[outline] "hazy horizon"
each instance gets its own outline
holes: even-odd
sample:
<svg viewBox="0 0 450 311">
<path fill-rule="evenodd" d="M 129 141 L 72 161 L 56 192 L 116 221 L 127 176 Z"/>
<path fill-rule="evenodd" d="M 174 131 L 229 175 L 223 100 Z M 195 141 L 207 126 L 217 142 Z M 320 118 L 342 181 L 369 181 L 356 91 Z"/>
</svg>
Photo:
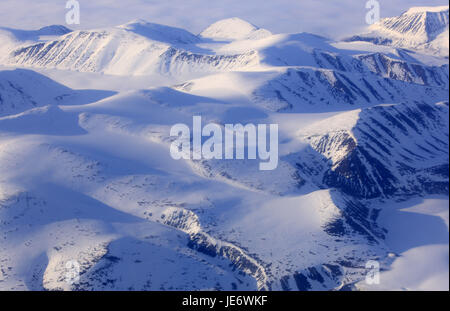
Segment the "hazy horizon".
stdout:
<svg viewBox="0 0 450 311">
<path fill-rule="evenodd" d="M 365 7 L 366 1 L 332 0 L 320 5 L 314 0 L 273 0 L 255 5 L 255 0 L 245 1 L 230 0 L 224 1 L 217 1 L 193 0 L 188 2 L 177 0 L 172 1 L 150 0 L 133 0 L 118 3 L 110 0 L 97 0 L 91 1 L 79 0 L 81 8 L 81 25 L 68 25 L 73 29 L 89 29 L 119 25 L 135 19 L 144 19 L 151 22 L 184 28 L 196 34 L 214 22 L 225 18 L 238 17 L 275 33 L 286 33 L 309 32 L 335 38 L 361 31 L 366 27 L 365 16 L 368 11 Z M 65 26 L 66 0 L 45 0 L 37 2 L 26 0 L 2 0 L 0 4 L 0 26 L 22 29 L 34 29 L 53 24 L 61 24 Z M 448 5 L 448 2 L 440 0 L 424 1 L 388 1 L 380 0 L 381 18 L 398 15 L 409 8 L 415 6 L 431 6 Z"/>
</svg>

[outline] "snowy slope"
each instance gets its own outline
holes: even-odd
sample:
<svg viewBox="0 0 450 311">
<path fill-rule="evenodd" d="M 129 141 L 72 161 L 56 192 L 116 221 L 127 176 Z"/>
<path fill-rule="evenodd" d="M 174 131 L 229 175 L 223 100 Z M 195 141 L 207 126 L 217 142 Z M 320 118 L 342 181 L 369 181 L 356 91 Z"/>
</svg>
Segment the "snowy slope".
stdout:
<svg viewBox="0 0 450 311">
<path fill-rule="evenodd" d="M 347 109 L 352 106 L 357 107 L 372 105 L 376 103 L 392 103 L 404 100 L 409 101 L 434 102 L 447 99 L 448 87 L 444 84 L 448 82 L 448 67 L 436 69 L 442 75 L 433 75 L 437 83 L 442 83 L 442 87 L 433 87 L 420 84 L 408 83 L 394 79 L 386 79 L 370 73 L 361 75 L 322 69 L 310 68 L 290 68 L 254 91 L 254 100 L 274 111 L 295 111 L 299 112 L 337 110 Z"/>
<path fill-rule="evenodd" d="M 386 242 L 390 245 L 397 255 L 394 262 L 388 270 L 382 272 L 380 276 L 382 283 L 371 288 L 377 290 L 413 290 L 417 291 L 424 290 L 430 291 L 449 290 L 448 278 L 449 232 L 448 227 L 449 221 L 448 196 L 433 196 L 429 198 L 419 198 L 405 202 L 394 204 L 382 210 L 379 221 L 388 231 Z M 370 290 L 371 287 L 360 281 L 356 286 L 363 290 Z M 410 267 L 415 267 L 414 273 L 411 273 Z"/>
<path fill-rule="evenodd" d="M 448 65 L 438 66 L 426 66 L 422 64 L 407 62 L 390 58 L 380 53 L 359 55 L 348 62 L 337 58 L 323 56 L 329 54 L 324 53 L 317 57 L 321 65 L 317 67 L 301 66 L 295 66 L 276 68 L 262 72 L 236 72 L 215 74 L 213 82 L 209 77 L 196 79 L 177 85 L 176 89 L 194 95 L 218 97 L 226 88 L 229 94 L 241 97 L 264 109 L 271 111 L 294 112 L 314 112 L 337 111 L 366 107 L 379 103 L 393 103 L 403 101 L 433 103 L 448 99 Z"/>
<path fill-rule="evenodd" d="M 259 39 L 267 37 L 271 35 L 271 32 L 265 29 L 262 29 L 243 20 L 235 17 L 236 18 L 232 18 L 221 20 L 211 25 L 204 30 L 200 34 L 201 37 L 206 38 L 219 40 L 223 39 L 227 40 L 246 39 Z"/>
<path fill-rule="evenodd" d="M 117 27 L 126 30 L 130 32 L 135 33 L 142 36 L 155 41 L 161 42 L 165 42 L 169 44 L 188 44 L 197 43 L 201 40 L 198 37 L 183 29 L 148 22 L 144 20 L 136 20 Z"/>
<path fill-rule="evenodd" d="M 136 75 L 162 72 L 174 75 L 194 71 L 205 71 L 243 69 L 257 64 L 257 56 L 253 51 L 235 55 L 211 55 L 207 53 L 198 53 L 199 49 L 191 44 L 199 41 L 197 37 L 181 29 L 139 21 L 134 21 L 127 24 L 112 28 L 87 31 L 76 31 L 63 36 L 53 41 L 26 46 L 12 51 L 6 64 L 12 64 L 35 67 L 52 68 L 74 70 L 85 72 L 99 72 L 117 75 Z"/>
<path fill-rule="evenodd" d="M 354 206 L 351 198 L 342 198 L 337 192 L 316 190 L 304 197 L 297 191 L 291 200 L 263 190 L 256 192 L 211 176 L 205 176 L 192 168 L 191 164 L 171 160 L 168 154 L 169 145 L 166 122 L 188 120 L 188 115 L 157 100 L 149 91 L 115 96 L 94 104 L 42 109 L 0 119 L 2 133 L 0 158 L 2 199 L 2 232 L 7 242 L 2 242 L 2 284 L 5 288 L 48 289 L 68 288 L 64 281 L 64 262 L 72 258 L 82 263 L 83 281 L 71 289 L 185 289 L 189 288 L 252 289 L 330 289 L 358 280 L 364 272 L 359 267 L 366 257 L 386 255 L 386 249 L 376 241 L 378 229 L 362 229 L 345 211 L 347 205 Z M 150 251 L 159 253 L 164 260 L 140 269 L 141 263 L 151 261 Z M 124 272 L 139 268 L 143 273 L 137 278 L 132 274 L 124 279 Z M 31 155 L 41 165 L 32 167 L 28 161 Z M 324 280 L 308 274 L 317 269 Z M 45 122 L 53 117 L 63 121 L 59 123 Z M 290 248 L 282 247 L 281 241 L 289 241 Z M 248 224 L 260 223 L 257 230 Z M 207 267 L 219 271 L 217 277 Z M 292 219 L 304 219 L 303 226 L 298 222 Z M 341 236 L 341 242 L 335 243 L 336 236 Z M 343 276 L 346 270 L 352 271 L 349 276 Z M 168 272 L 163 279 L 161 269 Z M 247 173 L 241 169 L 239 178 Z M 249 173 L 255 168 L 246 166 Z M 181 236 L 176 238 L 173 229 Z M 29 265 L 35 270 L 26 271 Z M 172 116 L 165 120 L 160 116 Z M 356 252 L 358 260 L 352 259 Z"/>
<path fill-rule="evenodd" d="M 33 108 L 46 105 L 68 104 L 75 103 L 79 104 L 93 102 L 113 94 L 113 92 L 91 90 L 77 91 L 68 88 L 51 80 L 44 76 L 29 70 L 16 69 L 9 71 L 0 71 L 0 117 L 11 114 L 15 114 Z"/>
<path fill-rule="evenodd" d="M 286 35 L 273 35 L 269 33 L 255 35 L 262 30 L 242 20 L 230 19 L 213 24 L 198 37 L 184 30 L 138 20 L 112 28 L 87 31 L 75 31 L 48 42 L 40 42 L 11 49 L 5 56 L 4 64 L 31 67 L 65 69 L 86 72 L 98 72 L 117 75 L 136 75 L 165 74 L 173 76 L 200 74 L 204 75 L 212 72 L 262 70 L 267 70 L 274 66 L 278 67 L 295 66 L 309 66 L 344 71 L 352 71 L 358 73 L 368 67 L 373 70 L 366 60 L 371 57 L 379 59 L 373 65 L 377 62 L 383 65 L 384 74 L 394 79 L 410 79 L 410 75 L 421 75 L 423 69 L 414 67 L 429 66 L 428 62 L 423 63 L 425 57 L 413 54 L 407 51 L 394 50 L 388 53 L 374 53 L 371 47 L 364 50 L 338 49 L 331 40 L 311 34 L 305 33 Z M 224 41 L 211 41 L 207 34 L 221 33 L 228 38 Z"/>
<path fill-rule="evenodd" d="M 19 48 L 20 46 L 32 44 L 36 42 L 44 42 L 53 39 L 71 32 L 71 30 L 64 26 L 60 25 L 52 25 L 50 26 L 43 27 L 37 30 L 26 30 L 16 29 L 5 27 L 0 27 L 0 42 L 2 43 L 0 46 L 0 63 L 4 63 L 8 57 L 9 53 L 13 50 Z"/>
<path fill-rule="evenodd" d="M 49 26 L 43 27 L 37 30 L 27 30 L 15 29 L 4 27 L 0 27 L 0 32 L 9 33 L 15 40 L 20 41 L 35 41 L 39 40 L 43 37 L 54 36 L 59 36 L 64 35 L 73 31 L 62 25 L 51 25 Z"/>
<path fill-rule="evenodd" d="M 317 178 L 328 186 L 335 187 L 352 196 L 365 198 L 401 196 L 409 196 L 421 194 L 447 194 L 449 190 L 448 185 L 448 102 L 434 105 L 418 104 L 383 105 L 345 113 L 337 115 L 313 125 L 301 131 L 301 135 L 324 160 L 325 172 Z M 306 171 L 314 169 L 305 162 L 300 165 Z"/>
<path fill-rule="evenodd" d="M 183 29 L 137 20 L 116 27 L 69 32 L 52 26 L 37 33 L 7 29 L 0 30 L 1 65 L 28 69 L 0 70 L 0 290 L 249 290 L 448 289 L 448 208 L 441 202 L 448 203 L 448 106 L 449 72 L 448 60 L 437 52 L 448 28 L 448 8 L 414 8 L 396 18 L 384 20 L 377 27 L 378 35 L 403 38 L 391 46 L 377 45 L 377 40 L 338 42 L 312 34 L 274 34 L 235 17 L 214 23 L 197 36 Z M 258 160 L 174 160 L 170 155 L 170 128 L 177 123 L 191 125 L 193 115 L 202 115 L 203 124 L 212 122 L 223 128 L 226 123 L 279 124 L 279 160 L 276 170 L 261 172 Z M 384 283 L 373 288 L 364 283 L 369 259 L 380 261 Z M 80 280 L 75 284 L 66 283 L 67 262 L 76 260 L 80 265 Z M 410 265 L 421 272 L 411 278 Z M 413 42 L 417 51 L 403 49 Z M 44 38 L 47 30 L 57 37 Z M 436 256 L 433 260 L 423 255 L 429 252 Z"/>
</svg>

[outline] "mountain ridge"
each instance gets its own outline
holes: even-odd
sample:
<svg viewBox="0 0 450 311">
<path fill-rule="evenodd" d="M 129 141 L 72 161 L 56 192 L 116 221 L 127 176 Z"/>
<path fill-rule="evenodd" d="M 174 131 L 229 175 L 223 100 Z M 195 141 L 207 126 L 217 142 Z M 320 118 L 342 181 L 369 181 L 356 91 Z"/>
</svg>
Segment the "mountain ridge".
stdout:
<svg viewBox="0 0 450 311">
<path fill-rule="evenodd" d="M 368 27 L 366 34 L 357 35 L 343 40 L 348 41 L 365 41 L 372 42 L 376 44 L 389 45 L 413 49 L 420 51 L 426 50 L 431 51 L 440 56 L 448 57 L 449 8 L 448 6 L 442 6 L 440 7 L 417 7 L 409 9 L 397 17 L 385 18 L 374 24 Z"/>
</svg>

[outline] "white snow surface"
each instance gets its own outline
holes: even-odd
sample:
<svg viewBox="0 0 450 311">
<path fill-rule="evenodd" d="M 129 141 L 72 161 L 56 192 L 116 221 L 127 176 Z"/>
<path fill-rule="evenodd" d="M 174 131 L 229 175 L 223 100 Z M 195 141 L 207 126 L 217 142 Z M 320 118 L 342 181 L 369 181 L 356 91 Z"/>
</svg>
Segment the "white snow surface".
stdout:
<svg viewBox="0 0 450 311">
<path fill-rule="evenodd" d="M 368 285 L 363 282 L 359 284 L 360 288 L 366 290 L 398 290 L 427 291 L 448 290 L 449 266 L 449 222 L 448 197 L 429 197 L 431 198 L 418 199 L 403 203 L 394 204 L 384 208 L 380 220 L 389 231 L 386 242 L 395 253 L 396 257 L 390 269 L 381 273 L 379 285 Z"/>
<path fill-rule="evenodd" d="M 439 53 L 446 32 L 424 32 L 408 16 L 425 12 L 437 13 L 438 28 L 448 22 L 448 6 L 445 21 L 445 8 L 413 8 L 400 17 L 407 40 L 428 41 L 414 52 L 399 46 L 382 46 L 367 42 L 338 42 L 309 33 L 275 34 L 237 18 L 221 20 L 197 35 L 182 29 L 138 20 L 114 27 L 70 32 L 55 26 L 34 32 L 0 28 L 0 290 L 335 290 L 344 289 L 381 290 L 448 290 L 448 176 L 442 175 L 448 162 L 448 121 L 443 120 L 448 107 L 448 59 Z M 279 124 L 279 163 L 276 170 L 258 171 L 259 160 L 173 160 L 170 155 L 170 128 L 177 123 L 192 124 L 193 115 L 202 115 L 203 124 Z M 383 168 L 391 172 L 400 191 L 362 198 L 342 185 L 356 173 L 369 176 L 351 187 L 370 187 L 368 179 L 378 180 L 372 188 L 383 188 Z M 366 261 L 379 260 L 382 269 L 380 286 L 365 286 Z M 75 260 L 80 264 L 81 280 L 76 284 L 66 283 L 66 262 Z M 407 24 L 416 30 L 407 32 Z"/>
</svg>

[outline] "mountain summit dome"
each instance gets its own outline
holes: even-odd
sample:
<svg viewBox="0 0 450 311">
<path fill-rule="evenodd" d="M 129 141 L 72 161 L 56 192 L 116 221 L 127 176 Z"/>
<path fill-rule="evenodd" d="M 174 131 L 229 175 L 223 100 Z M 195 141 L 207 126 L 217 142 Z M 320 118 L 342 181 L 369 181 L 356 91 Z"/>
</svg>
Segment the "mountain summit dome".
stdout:
<svg viewBox="0 0 450 311">
<path fill-rule="evenodd" d="M 258 27 L 246 21 L 236 17 L 224 19 L 214 23 L 205 29 L 200 35 L 205 38 L 218 39 L 238 40 L 241 39 L 258 39 L 267 37 L 272 35 L 270 31 Z"/>
</svg>

